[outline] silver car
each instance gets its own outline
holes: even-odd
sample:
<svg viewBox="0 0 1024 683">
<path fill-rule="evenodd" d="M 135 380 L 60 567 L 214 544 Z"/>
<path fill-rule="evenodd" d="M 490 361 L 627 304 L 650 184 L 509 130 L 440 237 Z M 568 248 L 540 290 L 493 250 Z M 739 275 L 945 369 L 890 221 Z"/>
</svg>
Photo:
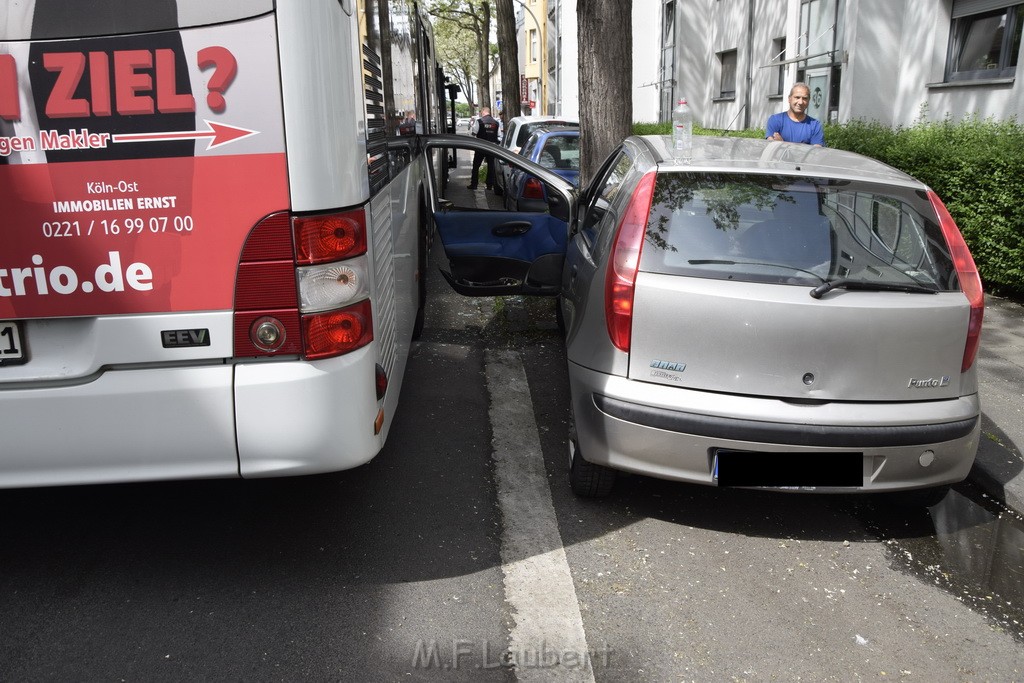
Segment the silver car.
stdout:
<svg viewBox="0 0 1024 683">
<path fill-rule="evenodd" d="M 842 151 L 774 141 L 698 136 L 689 162 L 674 161 L 668 138 L 630 137 L 606 160 L 592 183 L 576 195 L 565 193 L 546 217 L 567 220 L 562 280 L 557 289 L 565 328 L 573 420 L 569 444 L 572 490 L 583 496 L 607 495 L 618 471 L 708 485 L 832 492 L 916 492 L 919 503 L 933 503 L 970 471 L 980 440 L 980 410 L 975 364 L 983 311 L 982 285 L 967 247 L 940 199 L 920 181 L 874 160 Z M 553 189 L 556 182 L 531 170 Z M 530 267 L 517 280 L 530 283 Z M 550 252 L 542 272 L 551 273 Z"/>
</svg>

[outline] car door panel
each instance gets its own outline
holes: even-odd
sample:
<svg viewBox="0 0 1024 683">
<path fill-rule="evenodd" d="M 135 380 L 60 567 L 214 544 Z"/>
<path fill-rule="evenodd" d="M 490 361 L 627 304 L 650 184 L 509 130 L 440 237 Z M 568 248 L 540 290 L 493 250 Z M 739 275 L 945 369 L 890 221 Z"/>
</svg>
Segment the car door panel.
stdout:
<svg viewBox="0 0 1024 683">
<path fill-rule="evenodd" d="M 560 276 L 560 266 L 566 247 L 567 231 L 565 222 L 546 214 L 499 211 L 440 211 L 433 216 L 451 267 L 451 283 L 461 282 L 460 293 L 486 295 L 516 291 L 520 293 L 557 293 Z M 559 262 L 558 272 L 553 279 L 547 275 L 554 261 Z"/>
<path fill-rule="evenodd" d="M 439 194 L 437 188 L 444 187 L 432 173 L 428 173 L 433 221 L 449 262 L 450 271 L 443 273 L 452 287 L 461 294 L 485 296 L 501 294 L 557 294 L 561 285 L 561 273 L 569 230 L 575 207 L 575 189 L 554 173 L 498 146 L 475 138 L 439 135 L 422 137 L 426 150 L 445 148 L 485 152 L 503 160 L 512 167 L 522 169 L 546 183 L 550 199 L 548 212 L 527 212 L 458 208 Z"/>
</svg>

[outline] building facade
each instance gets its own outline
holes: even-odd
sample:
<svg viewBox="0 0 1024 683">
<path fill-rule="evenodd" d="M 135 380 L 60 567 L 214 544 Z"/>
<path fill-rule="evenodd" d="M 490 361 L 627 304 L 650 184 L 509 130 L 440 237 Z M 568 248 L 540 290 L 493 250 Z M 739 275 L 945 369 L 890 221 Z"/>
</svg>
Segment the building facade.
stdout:
<svg viewBox="0 0 1024 683">
<path fill-rule="evenodd" d="M 972 117 L 1024 120 L 1024 84 L 1016 82 L 1024 14 L 1023 0 L 637 0 L 633 1 L 633 120 L 638 121 L 667 121 L 677 99 L 686 97 L 699 123 L 708 128 L 735 130 L 763 127 L 768 116 L 787 107 L 786 95 L 794 82 L 805 81 L 812 89 L 811 114 L 823 121 L 875 120 L 889 126 L 909 126 L 919 120 Z M 534 16 L 520 10 L 521 59 L 535 113 L 579 116 L 576 0 L 521 0 Z"/>
<path fill-rule="evenodd" d="M 548 43 L 557 39 L 557 30 L 549 15 L 549 5 L 555 6 L 552 12 L 557 15 L 557 0 L 513 0 L 517 6 L 516 20 L 520 69 L 520 103 L 524 111 L 528 108 L 530 113 L 537 114 L 547 113 L 548 109 L 553 107 L 556 97 L 554 88 L 548 75 L 549 70 L 557 70 L 557 58 L 548 47 Z"/>
<path fill-rule="evenodd" d="M 657 68 L 648 78 L 660 92 L 658 118 L 668 121 L 674 101 L 685 95 L 698 120 L 704 127 L 731 130 L 763 127 L 768 115 L 787 108 L 786 95 L 793 82 L 805 81 L 811 88 L 811 115 L 824 121 L 874 120 L 890 126 L 908 126 L 919 120 L 959 119 L 972 115 L 1000 120 L 1024 117 L 1024 85 L 1016 83 L 1016 69 L 1020 57 L 1024 2 L 1011 0 L 647 0 L 657 2 L 661 35 Z M 651 49 L 633 40 L 637 50 Z"/>
<path fill-rule="evenodd" d="M 547 79 L 545 109 L 534 113 L 576 118 L 580 117 L 580 78 L 579 25 L 577 21 L 577 0 L 547 0 L 548 20 L 546 27 L 548 32 Z M 658 72 L 658 51 L 651 49 L 651 28 L 658 25 L 660 5 L 657 0 L 634 0 L 633 5 L 633 121 L 658 121 L 658 100 L 662 91 L 655 82 Z M 523 43 L 523 32 L 520 27 L 520 47 Z M 527 17 L 525 25 L 531 24 Z"/>
</svg>

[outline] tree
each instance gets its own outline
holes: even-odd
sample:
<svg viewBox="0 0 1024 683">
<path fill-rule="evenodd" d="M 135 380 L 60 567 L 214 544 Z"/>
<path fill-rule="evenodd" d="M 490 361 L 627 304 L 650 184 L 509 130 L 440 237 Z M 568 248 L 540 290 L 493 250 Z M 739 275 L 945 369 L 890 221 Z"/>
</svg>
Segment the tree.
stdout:
<svg viewBox="0 0 1024 683">
<path fill-rule="evenodd" d="M 489 78 L 490 74 L 490 39 L 491 9 L 490 0 L 434 0 L 428 11 L 432 16 L 454 22 L 474 36 L 476 45 L 477 69 L 477 87 L 478 95 L 477 106 L 491 106 L 491 98 Z"/>
<path fill-rule="evenodd" d="M 631 134 L 632 126 L 632 4 L 615 0 L 578 0 L 577 8 L 579 67 L 581 168 L 580 185 L 585 185 L 596 173 L 599 165 L 618 143 Z"/>
<path fill-rule="evenodd" d="M 516 28 L 513 0 L 495 0 L 495 8 L 501 76 L 503 104 L 502 109 L 502 118 L 507 123 L 512 117 L 521 115 L 519 72 L 518 43 Z"/>
<path fill-rule="evenodd" d="M 434 25 L 437 58 L 444 74 L 458 84 L 467 102 L 471 103 L 475 102 L 476 84 L 479 64 L 476 54 L 476 42 L 473 33 L 458 23 L 445 18 L 436 18 Z"/>
</svg>

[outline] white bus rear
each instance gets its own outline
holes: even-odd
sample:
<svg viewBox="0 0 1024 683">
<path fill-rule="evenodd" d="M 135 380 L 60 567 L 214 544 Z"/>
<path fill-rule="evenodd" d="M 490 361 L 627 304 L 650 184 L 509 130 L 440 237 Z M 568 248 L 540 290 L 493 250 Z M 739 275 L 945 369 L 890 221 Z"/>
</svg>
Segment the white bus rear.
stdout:
<svg viewBox="0 0 1024 683">
<path fill-rule="evenodd" d="M 393 416 L 418 312 L 422 314 L 426 233 L 422 195 L 424 164 L 411 134 L 434 132 L 441 123 L 429 25 L 413 3 L 341 0 L 77 2 L 73 0 L 0 1 L 0 313 L 0 487 L 209 477 L 294 475 L 351 468 L 369 460 L 382 448 Z"/>
</svg>

